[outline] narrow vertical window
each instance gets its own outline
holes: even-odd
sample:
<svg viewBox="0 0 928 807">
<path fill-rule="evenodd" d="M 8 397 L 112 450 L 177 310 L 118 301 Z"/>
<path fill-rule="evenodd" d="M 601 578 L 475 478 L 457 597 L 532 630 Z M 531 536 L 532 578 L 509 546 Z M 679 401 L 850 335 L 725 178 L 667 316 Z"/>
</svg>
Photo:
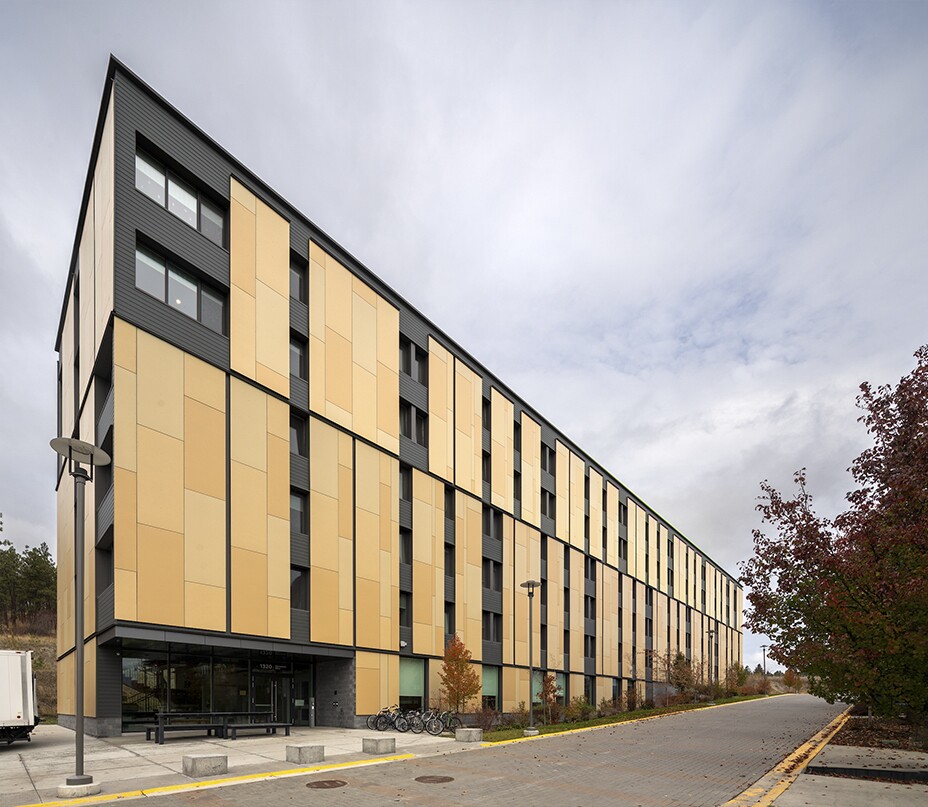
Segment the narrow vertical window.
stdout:
<svg viewBox="0 0 928 807">
<path fill-rule="evenodd" d="M 162 167 L 146 155 L 136 152 L 135 170 L 135 178 L 136 188 L 163 206 L 165 202 L 165 174 Z"/>
<path fill-rule="evenodd" d="M 198 224 L 197 213 L 197 197 L 194 191 L 188 186 L 172 176 L 168 181 L 168 210 L 196 230 Z"/>
</svg>

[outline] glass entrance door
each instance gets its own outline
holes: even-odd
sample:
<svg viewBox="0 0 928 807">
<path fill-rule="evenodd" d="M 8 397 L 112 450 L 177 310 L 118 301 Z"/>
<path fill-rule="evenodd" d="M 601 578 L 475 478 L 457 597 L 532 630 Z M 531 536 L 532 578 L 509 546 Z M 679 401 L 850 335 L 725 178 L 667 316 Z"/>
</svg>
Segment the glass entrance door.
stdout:
<svg viewBox="0 0 928 807">
<path fill-rule="evenodd" d="M 253 677 L 253 687 L 252 710 L 258 712 L 273 712 L 275 721 L 290 723 L 292 719 L 291 709 L 293 680 L 291 674 L 284 675 L 277 673 L 255 673 Z"/>
<path fill-rule="evenodd" d="M 294 724 L 307 726 L 312 725 L 311 719 L 312 689 L 312 667 L 304 670 L 296 671 L 294 675 L 293 710 Z"/>
</svg>

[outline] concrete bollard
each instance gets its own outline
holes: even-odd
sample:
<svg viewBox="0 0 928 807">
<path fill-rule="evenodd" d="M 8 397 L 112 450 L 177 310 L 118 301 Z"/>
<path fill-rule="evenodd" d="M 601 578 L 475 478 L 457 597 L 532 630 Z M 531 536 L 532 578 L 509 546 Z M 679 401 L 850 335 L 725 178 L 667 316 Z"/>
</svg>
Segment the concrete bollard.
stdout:
<svg viewBox="0 0 928 807">
<path fill-rule="evenodd" d="M 184 776 L 195 778 L 228 773 L 228 767 L 227 756 L 218 754 L 211 755 L 204 754 L 200 755 L 184 755 L 182 758 Z"/>
<path fill-rule="evenodd" d="M 395 753 L 395 738 L 389 737 L 367 737 L 362 739 L 362 752 L 366 754 L 380 754 Z"/>
<path fill-rule="evenodd" d="M 455 740 L 458 742 L 468 743 L 483 742 L 483 730 L 479 728 L 457 728 L 455 731 Z"/>
<path fill-rule="evenodd" d="M 286 760 L 291 763 L 302 764 L 318 763 L 324 761 L 324 745 L 297 744 L 299 745 L 286 745 Z"/>
</svg>

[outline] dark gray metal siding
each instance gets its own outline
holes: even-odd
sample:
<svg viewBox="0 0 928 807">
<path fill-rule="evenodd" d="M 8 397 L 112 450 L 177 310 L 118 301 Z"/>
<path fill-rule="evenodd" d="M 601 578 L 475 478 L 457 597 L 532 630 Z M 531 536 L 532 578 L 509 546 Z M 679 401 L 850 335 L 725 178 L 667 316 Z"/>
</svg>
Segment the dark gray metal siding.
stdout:
<svg viewBox="0 0 928 807">
<path fill-rule="evenodd" d="M 425 472 L 428 472 L 428 449 L 416 443 L 408 438 L 400 436 L 400 460 Z"/>
<path fill-rule="evenodd" d="M 96 662 L 96 717 L 101 718 L 117 718 L 121 717 L 122 673 L 121 657 L 116 655 L 116 650 L 112 647 L 98 647 Z"/>
<path fill-rule="evenodd" d="M 290 375 L 290 401 L 291 405 L 305 413 L 309 411 L 308 400 L 308 382 L 304 379 L 299 378 L 298 376 Z"/>
<path fill-rule="evenodd" d="M 300 533 L 291 533 L 291 538 L 290 561 L 292 565 L 307 568 L 309 567 L 309 543 L 308 536 Z"/>
<path fill-rule="evenodd" d="M 291 330 L 297 332 L 303 336 L 308 338 L 308 305 L 297 300 L 291 297 L 289 301 L 290 315 L 290 326 Z"/>
<path fill-rule="evenodd" d="M 423 385 L 406 374 L 401 372 L 399 375 L 399 386 L 400 398 L 410 403 L 424 413 L 428 413 L 428 389 Z"/>
<path fill-rule="evenodd" d="M 309 612 L 304 610 L 296 609 L 291 609 L 290 642 L 308 643 L 309 639 Z"/>
<path fill-rule="evenodd" d="M 290 484 L 292 488 L 298 489 L 304 491 L 309 491 L 309 462 L 307 458 L 290 453 Z"/>
<path fill-rule="evenodd" d="M 399 310 L 400 318 L 400 333 L 408 338 L 412 342 L 426 351 L 428 348 L 428 340 L 430 329 L 422 318 L 414 311 L 406 305 L 402 305 Z"/>
</svg>

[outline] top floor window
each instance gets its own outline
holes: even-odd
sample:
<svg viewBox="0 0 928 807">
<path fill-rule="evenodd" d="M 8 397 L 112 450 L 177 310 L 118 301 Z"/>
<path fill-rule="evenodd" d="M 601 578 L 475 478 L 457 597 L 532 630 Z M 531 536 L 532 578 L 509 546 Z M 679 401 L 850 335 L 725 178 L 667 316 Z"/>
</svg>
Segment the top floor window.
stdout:
<svg viewBox="0 0 928 807">
<path fill-rule="evenodd" d="M 136 254 L 136 287 L 204 325 L 219 334 L 225 334 L 225 296 L 201 282 L 155 253 L 137 247 Z"/>
<path fill-rule="evenodd" d="M 200 232 L 219 246 L 224 246 L 225 228 L 225 214 L 219 206 L 168 170 L 159 162 L 145 153 L 137 151 L 135 176 L 136 188 L 190 226 Z"/>
<path fill-rule="evenodd" d="M 428 353 L 411 342 L 408 338 L 401 336 L 400 341 L 400 368 L 403 373 L 411 377 L 424 386 L 428 386 Z"/>
<path fill-rule="evenodd" d="M 295 258 L 291 257 L 290 266 L 290 297 L 303 303 L 307 303 L 308 298 L 307 291 L 307 280 L 305 267 Z"/>
</svg>

